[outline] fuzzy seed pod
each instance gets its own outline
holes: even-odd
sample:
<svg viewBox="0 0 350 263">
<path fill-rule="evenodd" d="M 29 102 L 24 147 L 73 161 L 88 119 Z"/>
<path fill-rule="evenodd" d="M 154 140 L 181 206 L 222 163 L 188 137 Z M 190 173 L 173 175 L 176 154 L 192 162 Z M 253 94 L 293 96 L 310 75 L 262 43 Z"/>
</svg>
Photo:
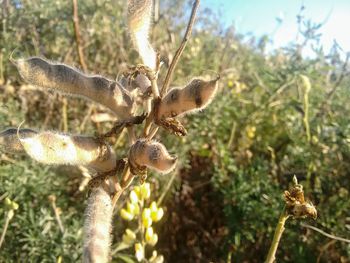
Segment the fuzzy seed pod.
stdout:
<svg viewBox="0 0 350 263">
<path fill-rule="evenodd" d="M 79 96 L 82 96 L 105 106 L 114 112 L 119 118 L 126 118 L 130 117 L 133 109 L 133 102 L 128 91 L 123 88 L 119 83 L 100 76 L 88 76 L 64 64 L 51 63 L 39 57 L 34 57 L 27 59 L 12 60 L 24 80 L 33 85 L 39 86 L 43 88 L 52 89 L 67 94 Z"/>
<path fill-rule="evenodd" d="M 128 7 L 127 11 L 128 25 L 131 37 L 137 50 L 141 57 L 144 64 L 154 70 L 156 69 L 156 53 L 149 42 L 149 33 L 152 20 L 152 12 L 153 0 L 128 0 Z"/>
<path fill-rule="evenodd" d="M 85 215 L 84 234 L 83 257 L 83 263 L 103 263 L 108 262 L 111 239 L 111 224 L 113 212 L 113 208 L 111 199 L 109 194 L 101 187 L 93 188 L 90 196 L 88 200 L 88 205 L 86 209 Z"/>
<path fill-rule="evenodd" d="M 23 153 L 25 152 L 23 147 L 18 137 L 18 135 L 22 138 L 30 138 L 36 135 L 37 133 L 36 131 L 29 129 L 20 129 L 17 136 L 17 128 L 8 128 L 0 133 L 0 148 L 7 152 L 14 153 Z"/>
<path fill-rule="evenodd" d="M 194 79 L 187 85 L 183 88 L 174 88 L 167 93 L 160 103 L 157 114 L 158 119 L 162 119 L 171 117 L 175 117 L 185 113 L 191 112 L 205 108 L 212 100 L 214 98 L 217 88 L 217 79 L 209 81 L 205 81 L 201 79 Z"/>
<path fill-rule="evenodd" d="M 36 161 L 46 164 L 53 164 L 84 165 L 98 172 L 107 172 L 113 170 L 116 165 L 116 157 L 110 146 L 93 137 L 67 135 L 45 131 L 28 137 L 18 137 L 26 153 Z"/>
<path fill-rule="evenodd" d="M 170 156 L 164 145 L 154 141 L 150 141 L 143 139 L 139 139 L 135 144 L 131 146 L 129 153 L 129 162 L 132 168 L 140 170 L 145 167 L 155 170 L 161 173 L 168 173 L 174 169 L 177 161 L 177 157 Z"/>
</svg>

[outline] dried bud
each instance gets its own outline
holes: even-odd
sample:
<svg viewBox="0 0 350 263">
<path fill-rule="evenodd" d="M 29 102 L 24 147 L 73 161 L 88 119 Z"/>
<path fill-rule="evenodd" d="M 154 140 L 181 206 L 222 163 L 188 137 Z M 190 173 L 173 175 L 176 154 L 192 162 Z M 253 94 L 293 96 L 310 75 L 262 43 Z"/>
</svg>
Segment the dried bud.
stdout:
<svg viewBox="0 0 350 263">
<path fill-rule="evenodd" d="M 23 153 L 25 152 L 23 147 L 18 137 L 18 135 L 22 138 L 30 138 L 36 135 L 37 133 L 36 131 L 29 129 L 20 129 L 17 136 L 17 128 L 8 128 L 0 133 L 0 148 L 7 152 L 14 153 Z"/>
<path fill-rule="evenodd" d="M 167 173 L 173 170 L 176 164 L 177 158 L 170 156 L 166 149 L 164 145 L 161 144 L 154 141 L 149 141 L 144 139 L 140 139 L 130 148 L 129 155 L 129 162 L 131 166 L 134 170 L 141 170 L 146 167 L 153 169 L 161 173 Z"/>
<path fill-rule="evenodd" d="M 116 158 L 114 153 L 110 146 L 93 137 L 67 135 L 51 132 L 41 132 L 28 137 L 23 138 L 19 135 L 19 139 L 26 153 L 36 161 L 47 164 L 56 164 L 83 165 L 93 169 L 99 172 L 107 172 L 113 170 L 116 165 Z"/>
<path fill-rule="evenodd" d="M 75 69 L 63 64 L 51 63 L 39 57 L 31 57 L 33 58 L 26 59 L 12 60 L 24 80 L 31 84 L 44 88 L 56 90 L 56 91 L 72 95 L 82 96 L 105 106 L 114 112 L 118 116 L 122 118 L 126 118 L 130 117 L 133 109 L 133 102 L 127 90 L 126 90 L 118 83 L 100 76 L 89 76 L 82 73 Z"/>
<path fill-rule="evenodd" d="M 156 53 L 149 42 L 149 33 L 151 24 L 152 16 L 152 8 L 153 0 L 128 0 L 128 26 L 130 33 L 132 39 L 136 48 L 142 59 L 144 64 L 154 70 L 155 70 L 156 66 Z"/>
<path fill-rule="evenodd" d="M 201 79 L 194 79 L 187 85 L 183 89 L 178 88 L 174 88 L 167 93 L 160 103 L 157 114 L 158 119 L 162 119 L 171 117 L 175 117 L 185 113 L 191 112 L 205 108 L 212 100 L 214 98 L 217 88 L 217 79 L 209 81 L 205 81 Z"/>
<path fill-rule="evenodd" d="M 293 180 L 294 184 L 289 191 L 285 191 L 284 194 L 285 199 L 286 203 L 286 207 L 289 215 L 294 216 L 292 217 L 299 218 L 310 217 L 314 219 L 318 218 L 317 217 L 317 211 L 314 205 L 310 202 L 305 200 L 303 188 L 301 184 L 298 184 L 298 182 L 295 176 L 294 176 Z"/>
<path fill-rule="evenodd" d="M 148 77 L 144 74 L 143 73 L 139 73 L 135 76 L 129 76 L 123 77 L 120 81 L 120 82 L 127 90 L 132 91 L 136 89 L 138 89 L 143 93 L 145 93 L 151 86 L 151 82 Z"/>
</svg>

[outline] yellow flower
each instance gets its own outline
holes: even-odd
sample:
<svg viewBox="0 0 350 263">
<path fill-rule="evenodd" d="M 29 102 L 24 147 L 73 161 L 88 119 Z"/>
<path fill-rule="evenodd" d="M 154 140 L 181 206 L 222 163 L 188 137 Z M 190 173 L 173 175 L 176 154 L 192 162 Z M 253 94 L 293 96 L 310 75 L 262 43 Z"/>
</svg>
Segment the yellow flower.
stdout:
<svg viewBox="0 0 350 263">
<path fill-rule="evenodd" d="M 247 126 L 246 129 L 246 133 L 248 138 L 253 139 L 255 137 L 256 127 L 254 126 Z"/>
<path fill-rule="evenodd" d="M 234 85 L 233 81 L 231 80 L 229 80 L 227 84 L 229 88 L 232 88 Z"/>
<path fill-rule="evenodd" d="M 140 193 L 141 189 L 140 186 L 135 186 L 133 189 L 133 190 L 137 195 L 140 200 L 141 198 L 141 194 Z"/>
<path fill-rule="evenodd" d="M 125 235 L 124 233 L 122 239 L 124 243 L 130 245 L 134 242 L 136 238 L 136 234 L 131 230 L 130 229 L 126 229 Z"/>
<path fill-rule="evenodd" d="M 146 200 L 149 199 L 151 193 L 150 184 L 148 183 L 144 183 L 144 184 L 140 186 L 140 194 L 141 198 Z"/>
<path fill-rule="evenodd" d="M 136 243 L 135 246 L 135 256 L 139 263 L 140 262 L 144 259 L 144 248 L 141 243 Z"/>
<path fill-rule="evenodd" d="M 153 234 L 150 240 L 146 242 L 150 245 L 153 246 L 155 246 L 158 240 L 158 235 L 157 234 Z"/>
<path fill-rule="evenodd" d="M 152 224 L 151 214 L 151 210 L 149 208 L 145 208 L 142 213 L 142 223 L 145 228 L 146 226 L 146 228 L 151 226 Z"/>
<path fill-rule="evenodd" d="M 152 237 L 154 234 L 153 228 L 152 227 L 148 227 L 146 230 L 145 234 L 145 238 L 146 242 L 150 241 Z"/>
<path fill-rule="evenodd" d="M 134 190 L 132 190 L 129 195 L 129 198 L 132 204 L 137 204 L 139 200 L 138 196 Z"/>
<path fill-rule="evenodd" d="M 125 209 L 123 208 L 122 210 L 121 208 L 120 215 L 124 220 L 131 221 L 134 217 L 134 215 L 129 212 Z"/>
<path fill-rule="evenodd" d="M 127 211 L 132 214 L 135 215 L 139 215 L 140 211 L 139 205 L 136 203 L 132 204 L 134 203 L 127 202 Z"/>
<path fill-rule="evenodd" d="M 162 218 L 164 214 L 164 210 L 162 208 L 158 208 L 156 202 L 153 201 L 150 206 L 151 214 L 152 221 L 157 222 Z"/>
<path fill-rule="evenodd" d="M 155 233 L 154 232 L 152 227 L 148 227 L 146 230 L 145 237 L 146 243 L 152 245 L 150 246 L 154 246 L 157 243 L 158 239 L 158 235 Z"/>
</svg>

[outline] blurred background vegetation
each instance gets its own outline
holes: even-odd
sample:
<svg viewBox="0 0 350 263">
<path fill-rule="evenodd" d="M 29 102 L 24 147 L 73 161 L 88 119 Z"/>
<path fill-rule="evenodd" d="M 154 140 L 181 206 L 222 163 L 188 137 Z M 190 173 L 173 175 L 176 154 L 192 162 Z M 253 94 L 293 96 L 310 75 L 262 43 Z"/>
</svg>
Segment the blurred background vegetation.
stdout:
<svg viewBox="0 0 350 263">
<path fill-rule="evenodd" d="M 201 9 L 192 36 L 176 71 L 174 86 L 184 85 L 192 76 L 212 74 L 211 69 L 221 74 L 219 94 L 207 110 L 183 120 L 189 132 L 188 137 L 176 138 L 163 132 L 158 135 L 169 149 L 180 157 L 180 168 L 175 174 L 165 177 L 154 175 L 149 177 L 155 198 L 164 195 L 165 218 L 156 228 L 159 236 L 158 251 L 164 255 L 167 262 L 262 262 L 267 254 L 273 232 L 284 203 L 282 194 L 295 174 L 304 186 L 305 193 L 317 207 L 319 215 L 317 221 L 307 220 L 311 224 L 330 233 L 349 238 L 350 234 L 350 122 L 349 67 L 344 55 L 337 45 L 327 55 L 317 44 L 312 58 L 303 58 L 300 54 L 307 43 L 317 43 L 318 31 L 321 26 L 305 20 L 300 22 L 300 33 L 305 41 L 267 52 L 266 47 L 269 36 L 259 38 L 249 37 L 236 33 L 233 27 L 223 28 L 218 22 L 218 17 L 211 10 Z M 25 57 L 38 55 L 80 68 L 74 32 L 71 1 L 33 0 L 3 0 L 0 17 L 0 129 L 17 126 L 25 119 L 24 126 L 42 130 L 48 129 L 76 133 L 91 134 L 108 130 L 113 123 L 95 121 L 94 114 L 104 112 L 103 108 L 76 98 L 64 98 L 58 94 L 42 91 L 23 82 L 8 58 L 14 49 L 16 55 Z M 0 262 L 75 262 L 81 260 L 83 216 L 87 192 L 78 190 L 82 180 L 81 171 L 70 167 L 49 167 L 36 163 L 25 156 L 17 156 L 1 153 L 0 166 L 0 225 L 2 230 L 5 220 L 5 198 L 9 197 L 20 205 L 10 223 L 0 254 Z M 115 79 L 127 64 L 140 63 L 126 30 L 124 0 L 79 0 L 79 12 L 81 41 L 88 71 Z M 350 244 L 329 239 L 301 225 L 301 221 L 289 220 L 277 254 L 279 262 L 350 262 Z M 170 60 L 182 38 L 190 8 L 190 1 L 161 1 L 152 33 L 152 41 L 166 62 Z M 112 251 L 120 241 L 125 224 L 115 215 Z M 55 195 L 64 230 L 62 234 L 56 221 L 49 195 Z M 127 139 L 124 135 L 115 146 L 119 158 L 125 157 Z M 122 252 L 132 256 L 123 258 L 113 255 L 113 262 L 134 261 L 131 250 Z M 301 74 L 310 79 L 311 89 L 307 90 L 301 81 Z"/>
</svg>

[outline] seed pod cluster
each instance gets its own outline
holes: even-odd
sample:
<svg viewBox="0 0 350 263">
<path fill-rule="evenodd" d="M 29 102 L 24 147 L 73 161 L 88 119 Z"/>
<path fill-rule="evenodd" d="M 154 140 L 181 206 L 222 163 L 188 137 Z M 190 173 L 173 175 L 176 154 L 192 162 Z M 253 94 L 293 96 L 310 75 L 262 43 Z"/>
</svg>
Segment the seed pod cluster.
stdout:
<svg viewBox="0 0 350 263">
<path fill-rule="evenodd" d="M 93 137 L 69 135 L 61 134 L 47 131 L 24 137 L 19 137 L 19 140 L 25 152 L 32 158 L 37 161 L 45 164 L 56 165 L 64 164 L 73 165 L 84 165 L 98 172 L 107 172 L 113 170 L 116 165 L 116 158 L 114 153 L 110 146 Z"/>
<path fill-rule="evenodd" d="M 149 42 L 149 33 L 151 24 L 152 16 L 152 12 L 153 0 L 128 0 L 127 16 L 128 20 L 128 26 L 130 33 L 131 37 L 138 52 L 142 59 L 143 63 L 155 71 L 156 65 L 156 53 Z"/>
<path fill-rule="evenodd" d="M 37 57 L 31 57 L 33 58 L 12 60 L 23 79 L 29 83 L 43 88 L 52 89 L 62 93 L 84 97 L 105 106 L 114 112 L 118 117 L 125 118 L 130 117 L 133 109 L 133 101 L 128 91 L 123 88 L 119 83 L 100 76 L 88 76 L 64 64 L 52 63 L 44 59 Z"/>
<path fill-rule="evenodd" d="M 101 187 L 93 188 L 88 201 L 88 205 L 85 214 L 84 236 L 83 255 L 83 263 L 90 263 L 95 262 L 104 263 L 108 262 L 109 256 L 109 249 L 111 241 L 111 224 L 113 212 L 113 208 L 111 199 L 108 193 Z"/>
<path fill-rule="evenodd" d="M 160 103 L 156 114 L 158 119 L 163 119 L 171 117 L 175 117 L 183 114 L 199 110 L 204 108 L 211 102 L 215 95 L 217 88 L 217 82 L 218 78 L 213 80 L 207 81 L 197 78 L 196 78 L 183 88 L 174 88 L 167 93 Z"/>
<path fill-rule="evenodd" d="M 168 173 L 174 169 L 176 165 L 177 158 L 170 155 L 164 145 L 154 141 L 150 141 L 145 139 L 138 139 L 131 147 L 129 153 L 129 163 L 132 168 L 138 170 L 142 170 L 143 166 L 157 171 L 161 173 Z"/>
</svg>

